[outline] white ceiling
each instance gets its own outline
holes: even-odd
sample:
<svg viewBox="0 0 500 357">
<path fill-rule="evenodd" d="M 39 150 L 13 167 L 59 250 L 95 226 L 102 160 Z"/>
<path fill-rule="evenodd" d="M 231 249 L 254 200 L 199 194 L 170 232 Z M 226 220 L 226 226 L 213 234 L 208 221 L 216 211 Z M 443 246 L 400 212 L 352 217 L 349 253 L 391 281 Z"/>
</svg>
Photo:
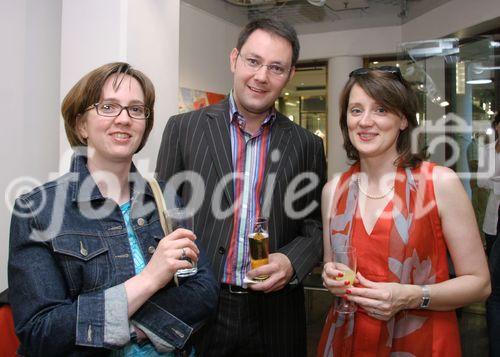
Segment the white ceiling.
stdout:
<svg viewBox="0 0 500 357">
<path fill-rule="evenodd" d="M 262 0 L 254 1 L 264 3 L 260 5 L 244 6 L 235 5 L 231 2 L 245 2 L 245 0 L 181 0 L 239 26 L 244 26 L 248 21 L 258 17 L 271 16 L 276 16 L 285 20 L 293 25 L 299 34 L 313 33 L 374 27 L 399 25 L 423 14 L 451 0 L 327 0 L 325 6 L 321 7 L 312 5 L 305 0 Z M 406 16 L 400 16 L 404 8 L 406 8 Z"/>
</svg>

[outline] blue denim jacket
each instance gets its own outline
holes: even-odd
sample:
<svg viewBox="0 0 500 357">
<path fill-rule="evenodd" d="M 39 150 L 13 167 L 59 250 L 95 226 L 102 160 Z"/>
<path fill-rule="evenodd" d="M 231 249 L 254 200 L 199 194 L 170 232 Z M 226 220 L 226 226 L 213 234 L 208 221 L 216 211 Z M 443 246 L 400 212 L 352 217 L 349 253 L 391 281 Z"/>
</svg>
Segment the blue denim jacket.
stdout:
<svg viewBox="0 0 500 357">
<path fill-rule="evenodd" d="M 217 285 L 206 257 L 201 251 L 196 275 L 182 280 L 178 288 L 172 282 L 152 296 L 129 320 L 127 314 L 127 301 L 123 283 L 134 275 L 134 264 L 131 253 L 125 223 L 119 207 L 114 201 L 103 197 L 88 170 L 85 156 L 75 155 L 72 160 L 71 171 L 57 180 L 47 183 L 20 197 L 16 201 L 11 223 L 8 273 L 9 283 L 9 296 L 13 310 L 16 332 L 21 341 L 20 354 L 30 356 L 56 356 L 108 355 L 110 349 L 120 348 L 130 341 L 130 324 L 140 327 L 157 347 L 183 348 L 189 337 L 215 311 L 217 302 Z M 131 220 L 146 261 L 150 259 L 158 243 L 164 236 L 150 187 L 133 165 L 129 177 L 132 197 Z M 177 205 L 175 193 L 163 186 L 168 206 Z"/>
</svg>

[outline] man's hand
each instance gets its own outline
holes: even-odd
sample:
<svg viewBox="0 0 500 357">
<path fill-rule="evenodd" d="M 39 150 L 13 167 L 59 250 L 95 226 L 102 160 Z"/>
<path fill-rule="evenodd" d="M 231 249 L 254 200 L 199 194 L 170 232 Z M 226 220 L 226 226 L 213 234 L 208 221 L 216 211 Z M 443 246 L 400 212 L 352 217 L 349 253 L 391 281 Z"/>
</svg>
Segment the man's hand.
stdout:
<svg viewBox="0 0 500 357">
<path fill-rule="evenodd" d="M 291 263 L 287 256 L 281 253 L 274 253 L 269 255 L 269 263 L 258 268 L 252 270 L 248 272 L 247 277 L 253 279 L 258 276 L 265 275 L 269 275 L 269 278 L 261 282 L 253 284 L 248 284 L 249 289 L 256 291 L 262 291 L 266 293 L 280 290 L 287 284 L 294 275 L 294 271 Z"/>
</svg>

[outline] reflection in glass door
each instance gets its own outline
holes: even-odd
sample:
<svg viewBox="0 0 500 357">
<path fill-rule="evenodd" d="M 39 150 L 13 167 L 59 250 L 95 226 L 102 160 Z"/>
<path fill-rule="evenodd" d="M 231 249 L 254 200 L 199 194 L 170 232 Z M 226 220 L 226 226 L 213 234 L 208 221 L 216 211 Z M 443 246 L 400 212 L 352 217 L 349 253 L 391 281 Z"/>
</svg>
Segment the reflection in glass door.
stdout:
<svg viewBox="0 0 500 357">
<path fill-rule="evenodd" d="M 277 104 L 279 110 L 291 120 L 305 128 L 321 138 L 322 138 L 326 154 L 327 145 L 327 63 L 319 61 L 311 62 L 297 64 L 295 75 L 284 90 Z"/>
</svg>

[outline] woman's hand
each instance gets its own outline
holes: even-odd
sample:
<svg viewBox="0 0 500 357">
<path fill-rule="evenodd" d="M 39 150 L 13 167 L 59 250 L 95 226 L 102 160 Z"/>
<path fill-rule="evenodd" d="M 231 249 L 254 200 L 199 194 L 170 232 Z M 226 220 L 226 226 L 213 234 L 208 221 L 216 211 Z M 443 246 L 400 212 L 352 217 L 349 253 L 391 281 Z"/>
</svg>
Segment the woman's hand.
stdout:
<svg viewBox="0 0 500 357">
<path fill-rule="evenodd" d="M 346 288 L 350 286 L 352 282 L 347 279 L 344 275 L 344 271 L 348 270 L 348 267 L 342 264 L 333 262 L 329 262 L 324 264 L 322 275 L 323 282 L 323 286 L 329 290 L 333 294 L 337 296 L 344 296 L 346 293 Z"/>
<path fill-rule="evenodd" d="M 191 263 L 183 258 L 189 258 L 194 262 L 198 260 L 199 250 L 194 242 L 196 237 L 192 231 L 180 228 L 161 239 L 152 257 L 140 275 L 144 276 L 152 285 L 156 291 L 162 288 L 170 281 L 177 270 L 184 269 L 192 267 Z"/>
<path fill-rule="evenodd" d="M 388 321 L 397 313 L 403 309 L 414 308 L 418 307 L 422 295 L 421 288 L 416 285 L 408 285 L 396 283 L 381 283 L 373 282 L 365 278 L 358 271 L 357 276 L 359 283 L 364 287 L 350 287 L 346 289 L 346 294 L 349 301 L 355 302 L 358 306 L 362 308 L 371 316 L 379 320 Z"/>
</svg>

